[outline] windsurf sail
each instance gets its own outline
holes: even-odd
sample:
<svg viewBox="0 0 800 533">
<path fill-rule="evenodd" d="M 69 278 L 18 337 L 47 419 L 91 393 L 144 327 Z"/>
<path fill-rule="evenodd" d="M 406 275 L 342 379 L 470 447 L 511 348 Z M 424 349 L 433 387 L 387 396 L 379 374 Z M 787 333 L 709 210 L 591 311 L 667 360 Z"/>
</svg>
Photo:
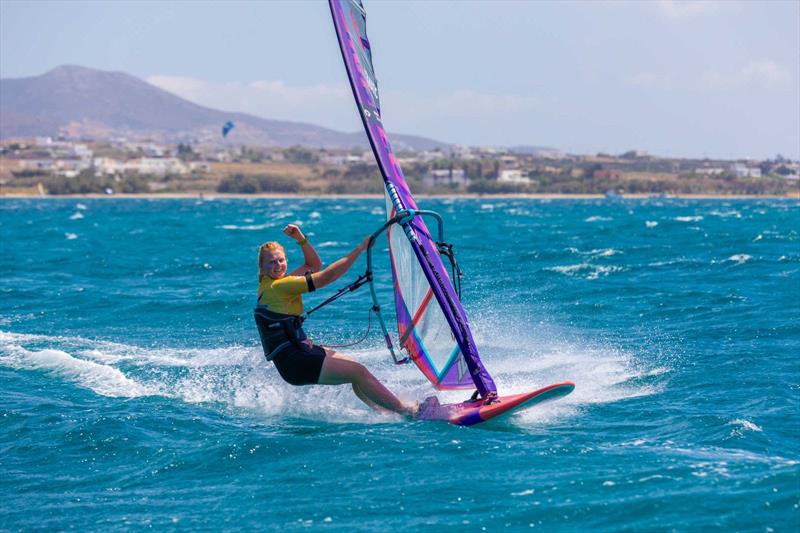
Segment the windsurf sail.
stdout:
<svg viewBox="0 0 800 533">
<path fill-rule="evenodd" d="M 348 77 L 363 124 L 385 184 L 387 219 L 404 214 L 398 225 L 392 225 L 388 230 L 399 341 L 414 362 L 437 389 L 459 389 L 476 388 L 482 397 L 496 394 L 496 386 L 481 361 L 459 298 L 440 256 L 438 247 L 421 216 L 415 216 L 418 209 L 391 146 L 382 123 L 378 90 L 371 54 L 371 47 L 366 35 L 366 14 L 361 0 L 329 0 L 333 20 Z"/>
</svg>

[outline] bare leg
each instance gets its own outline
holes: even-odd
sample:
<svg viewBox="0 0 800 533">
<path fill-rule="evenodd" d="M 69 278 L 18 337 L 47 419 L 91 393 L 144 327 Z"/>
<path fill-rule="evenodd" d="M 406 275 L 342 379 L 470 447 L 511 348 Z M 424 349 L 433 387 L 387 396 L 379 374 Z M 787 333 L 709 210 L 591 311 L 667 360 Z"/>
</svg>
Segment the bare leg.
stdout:
<svg viewBox="0 0 800 533">
<path fill-rule="evenodd" d="M 360 400 L 376 411 L 388 411 L 385 409 L 368 398 L 360 388 L 357 384 L 352 384 L 352 387 L 355 394 Z"/>
<path fill-rule="evenodd" d="M 402 414 L 412 414 L 415 410 L 414 406 L 404 404 L 384 386 L 361 364 L 342 354 L 326 349 L 327 355 L 323 363 L 318 384 L 340 384 L 349 383 L 353 385 L 353 389 L 357 396 L 368 405 L 373 408 L 377 406 Z"/>
</svg>

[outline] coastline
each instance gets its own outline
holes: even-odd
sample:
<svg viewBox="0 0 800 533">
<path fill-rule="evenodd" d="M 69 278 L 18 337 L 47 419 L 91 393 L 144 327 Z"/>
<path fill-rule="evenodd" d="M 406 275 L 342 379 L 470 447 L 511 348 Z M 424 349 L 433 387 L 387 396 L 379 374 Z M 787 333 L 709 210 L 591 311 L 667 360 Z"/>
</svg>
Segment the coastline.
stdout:
<svg viewBox="0 0 800 533">
<path fill-rule="evenodd" d="M 0 193 L 0 200 L 7 199 L 144 199 L 150 200 L 165 199 L 199 199 L 208 200 L 231 199 L 383 199 L 383 194 L 297 194 L 275 193 L 234 194 L 226 193 L 197 193 L 123 193 L 110 195 L 102 194 L 44 195 L 25 193 Z M 417 194 L 415 198 L 436 199 L 521 199 L 544 200 L 606 200 L 605 194 L 569 194 L 547 193 L 536 194 L 532 193 L 494 194 L 458 193 L 454 194 Z M 739 200 L 772 199 L 800 200 L 800 193 L 783 195 L 733 195 L 711 194 L 680 194 L 661 196 L 654 194 L 637 193 L 622 195 L 624 197 L 608 199 L 609 201 L 659 199 L 704 200 Z"/>
</svg>

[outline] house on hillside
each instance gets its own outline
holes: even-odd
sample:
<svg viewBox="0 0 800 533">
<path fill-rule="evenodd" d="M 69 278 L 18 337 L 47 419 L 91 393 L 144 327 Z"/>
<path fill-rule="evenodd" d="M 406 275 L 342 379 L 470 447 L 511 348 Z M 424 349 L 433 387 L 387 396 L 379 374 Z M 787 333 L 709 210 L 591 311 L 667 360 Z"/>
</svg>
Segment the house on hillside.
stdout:
<svg viewBox="0 0 800 533">
<path fill-rule="evenodd" d="M 463 169 L 443 169 L 439 170 L 430 170 L 423 178 L 423 184 L 427 187 L 431 188 L 438 187 L 465 187 L 469 182 Z"/>
<path fill-rule="evenodd" d="M 749 167 L 743 163 L 738 163 L 738 162 L 731 165 L 730 169 L 733 174 L 737 177 L 747 177 L 758 178 L 762 177 L 761 169 L 758 167 Z"/>
<path fill-rule="evenodd" d="M 167 174 L 175 174 L 184 175 L 189 173 L 189 168 L 181 161 L 177 158 L 153 158 L 144 157 L 133 160 L 126 163 L 126 169 L 142 174 L 163 176 Z"/>
<path fill-rule="evenodd" d="M 498 158 L 498 160 L 501 168 L 508 169 L 513 169 L 518 167 L 519 161 L 517 157 L 512 155 L 503 155 Z"/>
<path fill-rule="evenodd" d="M 126 167 L 125 163 L 109 157 L 96 157 L 93 161 L 95 176 L 120 174 L 124 172 Z"/>
<path fill-rule="evenodd" d="M 505 183 L 520 184 L 526 185 L 531 183 L 530 177 L 524 175 L 522 171 L 518 169 L 505 169 L 499 171 L 497 181 Z"/>
<path fill-rule="evenodd" d="M 721 167 L 704 167 L 700 168 L 694 169 L 694 173 L 700 175 L 711 176 L 720 175 L 724 173 L 725 169 Z"/>
</svg>

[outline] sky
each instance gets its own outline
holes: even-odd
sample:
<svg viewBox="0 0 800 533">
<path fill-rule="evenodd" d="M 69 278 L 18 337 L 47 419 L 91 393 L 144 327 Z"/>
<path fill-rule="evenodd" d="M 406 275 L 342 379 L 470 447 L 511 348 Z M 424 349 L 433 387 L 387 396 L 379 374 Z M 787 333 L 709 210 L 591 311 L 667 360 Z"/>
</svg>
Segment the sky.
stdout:
<svg viewBox="0 0 800 533">
<path fill-rule="evenodd" d="M 619 153 L 634 149 L 669 157 L 748 158 L 788 157 L 800 160 L 800 0 L 724 1 L 643 0 L 639 1 L 416 1 L 364 0 L 385 125 L 390 132 L 412 134 L 465 145 L 531 145 L 551 147 L 578 154 Z M 361 130 L 325 1 L 172 1 L 101 2 L 0 0 L 0 78 L 37 76 L 59 65 L 70 64 L 129 73 L 199 104 L 268 118 L 311 123 L 346 132 Z"/>
</svg>

